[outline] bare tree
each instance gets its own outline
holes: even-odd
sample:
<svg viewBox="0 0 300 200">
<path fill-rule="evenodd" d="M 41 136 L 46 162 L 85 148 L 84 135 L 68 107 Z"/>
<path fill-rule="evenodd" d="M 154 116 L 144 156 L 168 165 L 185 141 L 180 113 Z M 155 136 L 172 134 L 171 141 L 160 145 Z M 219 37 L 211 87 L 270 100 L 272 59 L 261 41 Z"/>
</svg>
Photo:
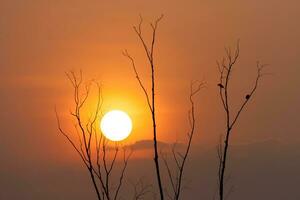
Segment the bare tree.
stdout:
<svg viewBox="0 0 300 200">
<path fill-rule="evenodd" d="M 150 24 L 152 31 L 151 45 L 147 45 L 143 35 L 142 28 L 143 20 L 140 16 L 140 22 L 138 26 L 134 26 L 134 30 L 142 44 L 144 50 L 151 70 L 151 93 L 148 92 L 145 86 L 138 73 L 134 59 L 128 52 L 126 49 L 122 54 L 130 60 L 137 80 L 140 86 L 143 91 L 146 98 L 147 103 L 151 113 L 153 130 L 154 160 L 155 166 L 158 185 L 159 189 L 160 199 L 162 200 L 165 198 L 164 191 L 164 185 L 162 184 L 162 180 L 160 172 L 159 158 L 157 140 L 156 120 L 155 105 L 155 72 L 154 53 L 156 38 L 156 33 L 159 21 L 160 22 L 163 17 L 162 14 L 155 22 Z M 194 102 L 193 97 L 204 87 L 204 82 L 197 83 L 196 81 L 191 84 L 189 100 L 191 105 L 191 109 L 189 112 L 190 131 L 187 135 L 188 139 L 187 146 L 183 154 L 177 151 L 174 144 L 172 151 L 173 157 L 176 164 L 176 175 L 172 174 L 170 167 L 166 159 L 162 155 L 162 159 L 167 169 L 168 175 L 174 194 L 172 195 L 172 199 L 178 200 L 180 196 L 182 189 L 182 182 L 184 171 L 185 164 L 190 150 L 195 128 L 195 115 Z M 195 83 L 197 85 L 195 88 Z M 166 195 L 169 196 L 169 194 Z"/>
<path fill-rule="evenodd" d="M 151 43 L 149 46 L 146 42 L 143 35 L 142 30 L 142 26 L 143 20 L 141 16 L 140 18 L 140 22 L 138 26 L 134 26 L 133 28 L 144 48 L 147 58 L 151 71 L 151 90 L 150 95 L 140 77 L 136 67 L 135 62 L 132 56 L 131 57 L 127 50 L 124 51 L 123 54 L 125 56 L 130 60 L 137 79 L 139 84 L 143 91 L 145 95 L 147 103 L 151 113 L 153 130 L 153 134 L 154 156 L 154 160 L 156 172 L 156 175 L 159 189 L 160 199 L 163 200 L 164 198 L 164 194 L 162 180 L 160 171 L 159 158 L 158 150 L 157 135 L 156 120 L 155 97 L 155 69 L 154 56 L 154 52 L 156 37 L 156 33 L 159 22 L 162 20 L 163 16 L 162 14 L 158 19 L 156 19 L 154 23 L 150 23 L 150 24 L 152 30 L 152 34 Z"/>
<path fill-rule="evenodd" d="M 224 194 L 225 176 L 226 163 L 228 155 L 228 150 L 230 141 L 230 137 L 233 129 L 242 112 L 254 94 L 257 89 L 260 80 L 263 75 L 262 71 L 265 66 L 257 62 L 257 75 L 251 90 L 245 94 L 245 97 L 237 112 L 233 113 L 230 103 L 229 84 L 231 79 L 232 71 L 239 57 L 240 49 L 238 40 L 237 46 L 234 52 L 229 48 L 225 48 L 226 56 L 221 62 L 217 62 L 218 67 L 220 76 L 218 85 L 219 89 L 219 94 L 225 114 L 226 122 L 226 130 L 225 137 L 221 141 L 218 147 L 218 177 L 219 199 L 222 200 L 226 198 L 229 194 Z"/>
<path fill-rule="evenodd" d="M 94 81 L 83 82 L 82 71 L 78 76 L 72 71 L 66 74 L 74 89 L 74 96 L 73 96 L 75 105 L 73 110 L 69 112 L 75 120 L 74 131 L 72 132 L 63 129 L 57 111 L 55 110 L 58 127 L 60 132 L 67 140 L 70 143 L 81 159 L 89 174 L 98 200 L 114 200 L 118 199 L 119 191 L 122 186 L 127 165 L 132 152 L 126 153 L 126 149 L 123 148 L 123 153 L 122 158 L 123 165 L 119 174 L 118 175 L 118 179 L 114 185 L 112 182 L 112 172 L 114 168 L 121 148 L 119 144 L 110 145 L 108 140 L 98 131 L 98 121 L 100 118 L 102 102 L 103 102 L 101 87 L 99 83 Z M 96 107 L 93 113 L 92 112 L 86 121 L 83 113 L 83 109 L 86 104 L 91 92 L 91 87 L 96 85 L 97 93 L 97 100 Z M 77 139 L 74 139 L 74 135 L 77 135 Z"/>
<path fill-rule="evenodd" d="M 145 198 L 148 193 L 153 193 L 152 189 L 152 185 L 148 184 L 147 185 L 144 181 L 144 179 L 142 176 L 136 183 L 132 183 L 134 191 L 132 200 L 141 200 Z"/>
<path fill-rule="evenodd" d="M 194 96 L 205 86 L 205 82 L 200 82 L 195 88 L 194 85 L 198 82 L 192 82 L 190 88 L 190 96 L 189 94 L 190 107 L 191 107 L 188 113 L 188 116 L 190 125 L 190 129 L 188 133 L 187 134 L 187 141 L 188 139 L 187 145 L 183 153 L 179 151 L 176 150 L 176 142 L 172 147 L 172 151 L 171 151 L 173 159 L 175 163 L 175 170 L 173 171 L 165 156 L 162 156 L 162 158 L 166 167 L 171 186 L 172 192 L 172 194 L 168 194 L 169 199 L 176 200 L 180 199 L 180 195 L 182 192 L 182 184 L 185 166 L 190 150 L 195 130 L 195 115 Z"/>
</svg>

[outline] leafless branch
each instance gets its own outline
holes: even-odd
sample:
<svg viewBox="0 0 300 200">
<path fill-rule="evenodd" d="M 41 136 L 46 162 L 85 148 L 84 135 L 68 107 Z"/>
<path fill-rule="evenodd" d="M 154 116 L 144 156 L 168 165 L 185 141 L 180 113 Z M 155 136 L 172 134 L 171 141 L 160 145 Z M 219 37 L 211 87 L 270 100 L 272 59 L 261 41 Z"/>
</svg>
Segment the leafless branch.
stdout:
<svg viewBox="0 0 300 200">
<path fill-rule="evenodd" d="M 229 91 L 229 86 L 233 69 L 239 57 L 240 51 L 239 40 L 236 47 L 234 54 L 230 48 L 225 48 L 226 58 L 223 58 L 221 62 L 217 62 L 218 69 L 220 74 L 218 86 L 219 88 L 219 95 L 221 100 L 222 106 L 225 112 L 226 116 L 226 133 L 223 139 L 224 141 L 220 141 L 220 142 L 217 148 L 218 160 L 218 176 L 219 198 L 220 200 L 224 200 L 224 191 L 226 162 L 228 154 L 228 150 L 230 138 L 231 133 L 233 128 L 249 101 L 252 97 L 257 89 L 261 78 L 265 74 L 261 73 L 265 65 L 261 65 L 258 61 L 257 66 L 257 75 L 255 81 L 251 90 L 245 96 L 245 98 L 242 103 L 237 112 L 238 113 L 232 113 L 232 110 L 230 106 Z M 233 191 L 229 191 L 227 196 Z"/>
<path fill-rule="evenodd" d="M 97 196 L 97 200 L 117 200 L 118 195 L 121 188 L 125 173 L 131 153 L 128 155 L 124 155 L 124 166 L 123 166 L 118 180 L 119 184 L 116 190 L 113 190 L 110 184 L 112 178 L 113 168 L 115 167 L 120 145 L 116 143 L 114 148 L 110 148 L 108 145 L 108 141 L 102 134 L 98 132 L 97 122 L 100 117 L 103 100 L 101 86 L 99 83 L 93 80 L 86 83 L 83 82 L 82 72 L 77 76 L 75 72 L 72 71 L 65 74 L 71 83 L 74 90 L 73 93 L 73 97 L 75 104 L 73 109 L 70 113 L 75 120 L 75 133 L 77 137 L 77 141 L 71 137 L 72 133 L 68 133 L 62 128 L 56 107 L 55 112 L 59 131 L 67 140 L 79 155 L 84 164 L 87 169 Z M 84 106 L 87 104 L 87 101 L 91 94 L 90 93 L 92 86 L 96 86 L 97 92 L 97 101 L 95 109 L 90 115 L 87 120 L 84 120 L 83 111 Z M 112 154 L 112 157 L 109 157 L 108 154 Z"/>
<path fill-rule="evenodd" d="M 153 111 L 153 110 L 152 106 L 150 102 L 150 98 L 146 89 L 143 83 L 142 82 L 140 77 L 137 71 L 136 66 L 134 60 L 129 54 L 127 50 L 126 49 L 123 53 L 123 55 L 127 57 L 131 62 L 132 66 L 136 76 L 137 81 L 138 79 L 139 84 L 143 91 L 146 97 L 147 103 L 149 108 L 152 113 Z"/>
<path fill-rule="evenodd" d="M 133 151 L 131 149 L 130 152 L 127 156 L 126 153 L 126 149 L 123 149 L 123 168 L 122 168 L 120 176 L 118 185 L 117 186 L 117 191 L 116 189 L 114 200 L 116 200 L 119 194 L 120 189 L 123 183 L 123 181 L 125 174 L 126 169 L 128 164 L 128 161 L 131 156 Z"/>
<path fill-rule="evenodd" d="M 176 200 L 180 199 L 180 195 L 182 192 L 182 188 L 183 190 L 182 184 L 185 166 L 190 150 L 195 130 L 195 115 L 194 96 L 199 93 L 200 90 L 205 87 L 205 82 L 201 81 L 203 82 L 197 83 L 199 82 L 192 82 L 190 88 L 190 92 L 189 99 L 191 107 L 191 108 L 188 113 L 189 113 L 188 116 L 190 125 L 190 129 L 187 135 L 188 143 L 187 141 L 187 146 L 184 152 L 182 153 L 178 151 L 176 151 L 176 142 L 172 147 L 172 156 L 174 160 L 176 168 L 174 173 L 172 173 L 171 169 L 167 161 L 166 157 L 163 156 L 162 158 L 166 167 L 168 173 L 169 181 L 170 179 L 172 189 L 174 193 L 171 197 L 171 199 Z"/>
<path fill-rule="evenodd" d="M 134 191 L 133 200 L 140 200 L 144 199 L 145 196 L 149 193 L 151 193 L 152 187 L 152 185 L 146 184 L 145 183 L 142 177 L 137 181 L 137 183 L 132 184 L 134 189 Z"/>
<path fill-rule="evenodd" d="M 148 94 L 148 93 L 141 80 L 137 71 L 134 60 L 129 54 L 127 51 L 124 51 L 123 54 L 125 56 L 130 60 L 134 70 L 135 74 L 140 86 L 145 94 L 147 103 L 149 108 L 151 112 L 153 131 L 154 158 L 155 167 L 158 186 L 159 190 L 160 198 L 162 200 L 164 200 L 164 195 L 163 186 L 161 178 L 159 161 L 157 141 L 156 119 L 155 104 L 155 73 L 154 54 L 156 35 L 159 22 L 162 20 L 163 16 L 162 14 L 155 22 L 150 24 L 152 31 L 151 44 L 147 45 L 142 32 L 143 19 L 140 15 L 140 21 L 138 25 L 139 26 L 134 26 L 133 28 L 141 43 L 146 54 L 147 60 L 149 64 L 149 66 L 151 70 L 151 94 Z"/>
</svg>

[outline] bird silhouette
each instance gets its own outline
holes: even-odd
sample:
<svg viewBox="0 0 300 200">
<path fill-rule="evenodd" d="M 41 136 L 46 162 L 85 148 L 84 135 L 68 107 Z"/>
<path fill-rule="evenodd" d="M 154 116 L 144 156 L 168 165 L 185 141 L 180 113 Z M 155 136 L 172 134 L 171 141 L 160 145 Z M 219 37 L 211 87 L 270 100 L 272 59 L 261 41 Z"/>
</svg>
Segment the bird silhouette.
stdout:
<svg viewBox="0 0 300 200">
<path fill-rule="evenodd" d="M 224 88 L 224 86 L 220 83 L 218 85 L 220 88 Z"/>
</svg>

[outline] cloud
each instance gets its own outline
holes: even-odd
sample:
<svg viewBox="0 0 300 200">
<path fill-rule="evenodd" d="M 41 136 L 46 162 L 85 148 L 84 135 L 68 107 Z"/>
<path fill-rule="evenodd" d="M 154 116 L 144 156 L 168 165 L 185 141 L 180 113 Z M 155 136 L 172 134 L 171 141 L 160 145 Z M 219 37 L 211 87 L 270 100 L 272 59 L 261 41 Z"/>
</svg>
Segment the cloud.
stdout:
<svg viewBox="0 0 300 200">
<path fill-rule="evenodd" d="M 153 148 L 153 140 L 140 140 L 130 145 L 127 146 L 131 148 L 134 150 L 149 150 Z M 158 146 L 159 148 L 165 150 L 163 149 L 168 149 L 175 145 L 177 147 L 175 148 L 181 149 L 185 146 L 184 145 L 183 143 L 170 143 L 159 141 L 158 142 Z"/>
</svg>

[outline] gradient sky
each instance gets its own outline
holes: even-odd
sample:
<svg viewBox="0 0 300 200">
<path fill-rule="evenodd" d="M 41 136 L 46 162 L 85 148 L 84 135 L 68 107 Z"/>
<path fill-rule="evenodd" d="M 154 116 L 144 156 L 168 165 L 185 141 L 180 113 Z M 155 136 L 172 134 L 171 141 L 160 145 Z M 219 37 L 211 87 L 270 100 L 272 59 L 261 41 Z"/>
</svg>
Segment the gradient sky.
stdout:
<svg viewBox="0 0 300 200">
<path fill-rule="evenodd" d="M 135 141 L 151 138 L 150 119 L 143 94 L 136 81 L 130 64 L 120 53 L 126 48 L 137 61 L 139 70 L 145 81 L 149 81 L 150 70 L 145 66 L 145 57 L 132 26 L 138 23 L 140 13 L 147 23 L 163 13 L 165 16 L 159 27 L 156 53 L 157 75 L 157 99 L 159 139 L 166 142 L 173 142 L 184 138 L 187 128 L 188 91 L 191 80 L 206 80 L 207 88 L 203 90 L 197 99 L 197 133 L 195 141 L 198 145 L 211 146 L 216 144 L 224 124 L 220 101 L 217 95 L 218 72 L 215 62 L 224 55 L 224 46 L 234 46 L 238 38 L 241 42 L 241 56 L 234 72 L 232 92 L 234 105 L 239 105 L 255 77 L 255 65 L 257 60 L 270 65 L 266 70 L 274 75 L 264 77 L 253 100 L 241 118 L 232 139 L 235 144 L 246 143 L 274 139 L 289 143 L 300 142 L 299 129 L 300 95 L 299 91 L 300 53 L 299 1 L 293 0 L 281 1 L 277 0 L 253 1 L 230 0 L 226 1 L 206 0 L 176 1 L 165 0 L 140 1 L 136 0 L 128 1 L 115 0 L 111 1 L 93 0 L 88 1 L 72 0 L 0 0 L 0 123 L 1 129 L 0 152 L 0 161 L 3 169 L 10 169 L 17 164 L 22 163 L 30 168 L 30 162 L 48 162 L 52 159 L 78 159 L 58 134 L 54 112 L 55 104 L 63 115 L 71 108 L 72 89 L 65 76 L 64 72 L 72 69 L 77 70 L 82 69 L 87 79 L 96 78 L 103 84 L 104 111 L 111 109 L 122 109 L 128 112 L 133 119 L 135 128 L 128 141 Z M 150 27 L 145 23 L 145 33 Z M 66 152 L 62 156 L 61 149 Z"/>
</svg>

